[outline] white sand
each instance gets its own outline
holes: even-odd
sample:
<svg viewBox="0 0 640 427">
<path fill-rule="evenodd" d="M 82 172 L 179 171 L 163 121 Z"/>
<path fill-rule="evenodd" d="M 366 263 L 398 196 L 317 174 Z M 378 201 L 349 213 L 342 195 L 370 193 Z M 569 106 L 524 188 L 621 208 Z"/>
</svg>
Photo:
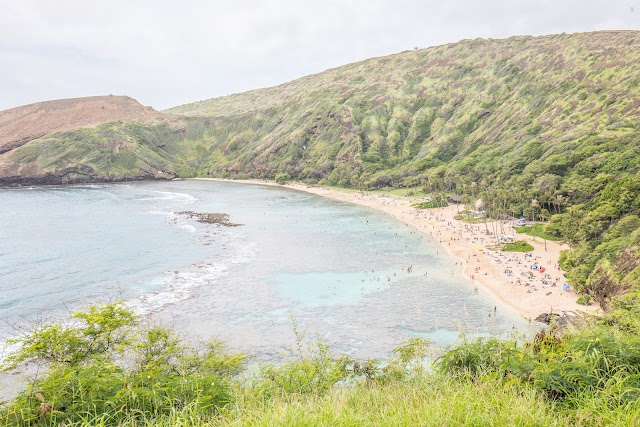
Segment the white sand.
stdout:
<svg viewBox="0 0 640 427">
<path fill-rule="evenodd" d="M 495 238 L 481 233 L 486 229 L 484 224 L 468 224 L 454 219 L 458 209 L 455 205 L 444 208 L 428 209 L 416 209 L 409 205 L 418 201 L 407 198 L 344 191 L 296 183 L 290 183 L 283 186 L 267 181 L 210 179 L 210 180 L 284 187 L 302 191 L 383 211 L 397 219 L 413 226 L 428 236 L 455 257 L 462 266 L 462 274 L 475 285 L 482 287 L 507 307 L 528 318 L 534 318 L 541 313 L 571 311 L 596 311 L 596 307 L 587 307 L 576 304 L 577 295 L 573 290 L 563 291 L 564 278 L 563 273 L 557 264 L 560 251 L 568 248 L 555 242 L 547 241 L 546 250 L 542 239 L 520 234 L 516 235 L 509 224 L 503 225 L 508 234 L 512 234 L 519 240 L 526 240 L 535 247 L 531 257 L 521 253 L 500 252 L 487 249 L 495 244 Z M 531 269 L 533 262 L 545 269 L 544 273 Z"/>
</svg>

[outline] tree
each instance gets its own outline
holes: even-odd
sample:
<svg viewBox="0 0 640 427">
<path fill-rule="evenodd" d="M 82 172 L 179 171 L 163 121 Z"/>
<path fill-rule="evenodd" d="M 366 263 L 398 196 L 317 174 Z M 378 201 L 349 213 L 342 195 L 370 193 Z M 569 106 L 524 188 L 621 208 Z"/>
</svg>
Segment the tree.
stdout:
<svg viewBox="0 0 640 427">
<path fill-rule="evenodd" d="M 540 205 L 537 199 L 535 199 L 535 198 L 531 200 L 531 202 L 530 206 L 532 210 L 533 225 L 535 228 L 535 224 L 536 216 L 535 218 L 536 211 L 540 206 Z M 533 237 L 535 241 L 535 232 L 533 236 Z"/>
<path fill-rule="evenodd" d="M 86 416 L 109 414 L 113 417 L 140 422 L 173 414 L 190 405 L 207 412 L 215 412 L 230 402 L 231 394 L 230 379 L 242 372 L 246 359 L 245 355 L 229 353 L 223 344 L 215 341 L 203 346 L 193 347 L 183 344 L 171 330 L 162 327 L 138 328 L 136 316 L 120 302 L 106 305 L 96 305 L 74 314 L 69 322 L 34 327 L 30 333 L 12 342 L 18 346 L 2 364 L 6 370 L 28 362 L 44 362 L 49 369 L 42 375 L 38 375 L 0 417 L 3 425 L 32 426 L 40 419 L 39 425 L 87 425 Z M 110 419 L 108 425 L 139 425 L 138 422 L 115 422 Z"/>
<path fill-rule="evenodd" d="M 557 193 L 551 201 L 552 206 L 553 205 L 556 212 L 558 214 L 560 213 L 561 209 L 566 203 L 566 198 L 562 195 Z"/>
<path fill-rule="evenodd" d="M 291 177 L 288 173 L 284 172 L 286 173 L 278 173 L 275 178 L 276 183 L 283 185 L 287 183 L 290 179 L 291 181 Z"/>
<path fill-rule="evenodd" d="M 109 354 L 128 342 L 130 329 L 136 322 L 134 314 L 120 303 L 114 303 L 106 305 L 90 307 L 87 311 L 74 313 L 73 317 L 76 321 L 73 326 L 65 326 L 58 324 L 35 325 L 32 332 L 17 339 L 9 340 L 9 344 L 15 344 L 19 346 L 19 350 L 9 355 L 3 363 L 5 369 L 10 369 L 24 362 L 38 361 L 50 364 L 58 364 L 77 365 L 91 358 L 101 357 Z"/>
<path fill-rule="evenodd" d="M 546 209 L 541 209 L 539 215 L 540 219 L 543 221 L 544 221 L 549 218 L 550 214 L 550 212 Z M 546 252 L 547 248 L 547 241 L 545 237 L 544 238 L 544 233 L 542 233 L 542 237 L 544 242 L 545 250 Z"/>
<path fill-rule="evenodd" d="M 485 201 L 481 198 L 475 202 L 474 207 L 476 211 L 479 211 L 484 210 L 484 221 L 485 229 L 488 235 L 487 216 L 486 205 Z"/>
</svg>

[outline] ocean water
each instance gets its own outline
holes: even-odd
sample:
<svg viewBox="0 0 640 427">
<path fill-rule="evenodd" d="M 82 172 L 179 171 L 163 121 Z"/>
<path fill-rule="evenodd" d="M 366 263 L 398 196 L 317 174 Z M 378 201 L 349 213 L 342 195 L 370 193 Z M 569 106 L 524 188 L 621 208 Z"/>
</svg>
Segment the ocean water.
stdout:
<svg viewBox="0 0 640 427">
<path fill-rule="evenodd" d="M 287 354 L 295 345 L 294 327 L 310 341 L 323 339 L 336 351 L 359 357 L 387 357 L 395 346 L 412 337 L 424 337 L 443 347 L 455 341 L 461 332 L 471 335 L 530 333 L 537 327 L 497 304 L 460 276 L 459 266 L 424 235 L 380 212 L 288 189 L 242 184 L 187 180 L 181 181 L 0 190 L 0 341 L 16 334 L 16 328 L 32 321 L 59 319 L 70 311 L 97 301 L 125 299 L 136 311 L 152 322 L 162 322 L 191 337 L 223 339 L 232 347 L 271 361 Z M 229 213 L 231 222 L 244 224 L 238 227 L 201 224 L 176 212 L 184 211 Z"/>
</svg>

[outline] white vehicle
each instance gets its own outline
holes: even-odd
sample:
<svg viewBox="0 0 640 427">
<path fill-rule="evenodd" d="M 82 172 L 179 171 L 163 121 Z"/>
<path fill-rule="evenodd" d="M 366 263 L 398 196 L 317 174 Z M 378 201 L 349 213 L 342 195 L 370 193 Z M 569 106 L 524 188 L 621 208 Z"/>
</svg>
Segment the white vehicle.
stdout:
<svg viewBox="0 0 640 427">
<path fill-rule="evenodd" d="M 518 219 L 515 221 L 515 225 L 518 226 L 524 226 L 526 225 L 526 221 L 523 219 Z"/>
</svg>

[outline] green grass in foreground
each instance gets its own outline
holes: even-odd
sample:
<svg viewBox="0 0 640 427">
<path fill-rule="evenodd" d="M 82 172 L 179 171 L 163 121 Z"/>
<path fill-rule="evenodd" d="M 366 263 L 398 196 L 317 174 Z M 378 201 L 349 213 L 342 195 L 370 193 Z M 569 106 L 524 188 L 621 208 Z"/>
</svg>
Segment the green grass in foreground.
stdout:
<svg viewBox="0 0 640 427">
<path fill-rule="evenodd" d="M 564 415 L 559 417 L 556 413 L 554 405 L 541 403 L 539 396 L 533 389 L 522 390 L 512 386 L 504 387 L 499 380 L 487 378 L 481 381 L 457 380 L 440 375 L 423 373 L 408 380 L 397 380 L 386 383 L 359 384 L 351 388 L 335 388 L 323 396 L 317 394 L 294 396 L 281 396 L 274 401 L 258 402 L 251 391 L 241 396 L 237 404 L 223 413 L 223 419 L 216 425 L 225 426 L 363 426 L 464 426 L 507 425 L 529 426 L 576 425 L 573 417 Z"/>
<path fill-rule="evenodd" d="M 517 233 L 522 233 L 526 234 L 530 236 L 534 236 L 539 237 L 543 239 L 553 241 L 557 241 L 562 240 L 558 237 L 549 234 L 544 232 L 544 226 L 538 223 L 533 226 L 529 226 L 515 227 L 514 228 Z"/>
<path fill-rule="evenodd" d="M 430 349 L 426 340 L 413 339 L 394 350 L 392 358 L 384 366 L 374 360 L 359 360 L 331 354 L 323 342 L 305 344 L 293 324 L 297 344 L 294 357 L 278 365 L 265 365 L 249 375 L 244 355 L 228 351 L 221 343 L 192 347 L 182 342 L 169 328 L 145 326 L 120 304 L 96 306 L 74 315 L 75 322 L 40 326 L 16 341 L 19 347 L 3 362 L 6 369 L 28 362 L 46 362 L 48 370 L 32 381 L 14 401 L 0 403 L 0 427 L 33 426 L 316 426 L 632 426 L 640 423 L 640 293 L 634 292 L 612 303 L 612 311 L 603 319 L 585 319 L 582 328 L 561 333 L 545 332 L 526 344 L 490 338 L 462 342 L 443 353 L 428 369 L 423 362 Z"/>
<path fill-rule="evenodd" d="M 512 243 L 508 243 L 503 246 L 502 249 L 503 251 L 512 252 L 530 252 L 534 250 L 534 247 L 525 241 L 520 240 Z"/>
<path fill-rule="evenodd" d="M 557 404 L 546 402 L 534 388 L 505 385 L 501 379 L 486 377 L 479 379 L 456 379 L 437 374 L 425 374 L 406 380 L 394 380 L 387 383 L 360 384 L 347 388 L 335 388 L 324 394 L 295 394 L 283 393 L 268 399 L 261 398 L 249 384 L 236 389 L 236 400 L 217 413 L 193 403 L 160 416 L 135 416 L 127 413 L 126 408 L 114 408 L 111 412 L 98 414 L 89 412 L 83 415 L 84 421 L 65 422 L 64 427 L 149 426 L 173 427 L 178 426 L 291 426 L 354 426 L 496 426 L 632 426 L 640 417 L 640 409 L 630 405 L 620 410 L 610 410 L 605 403 L 596 399 L 584 401 L 585 407 L 577 411 L 568 410 Z M 8 427 L 14 424 L 2 424 Z"/>
</svg>

